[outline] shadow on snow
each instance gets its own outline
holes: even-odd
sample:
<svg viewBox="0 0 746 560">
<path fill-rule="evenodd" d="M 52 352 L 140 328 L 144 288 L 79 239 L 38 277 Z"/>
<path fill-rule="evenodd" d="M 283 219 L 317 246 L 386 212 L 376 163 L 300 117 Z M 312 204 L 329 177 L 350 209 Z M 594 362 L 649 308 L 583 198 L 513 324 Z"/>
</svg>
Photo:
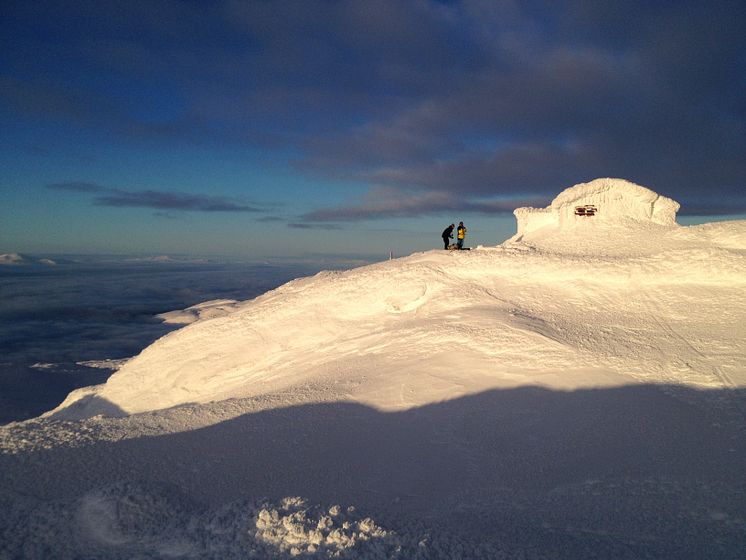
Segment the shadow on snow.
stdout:
<svg viewBox="0 0 746 560">
<path fill-rule="evenodd" d="M 746 452 L 743 409 L 736 406 L 746 401 L 746 391 L 697 391 L 682 387 L 643 385 L 618 388 L 561 392 L 535 387 L 491 391 L 399 412 L 384 412 L 356 403 L 311 404 L 247 414 L 204 428 L 166 435 L 92 444 L 77 448 L 59 448 L 0 458 L 0 464 L 13 488 L 3 488 L 3 494 L 35 496 L 43 500 L 68 500 L 120 480 L 175 485 L 179 493 L 209 508 L 244 498 L 302 496 L 315 504 L 353 504 L 384 526 L 416 521 L 425 528 L 495 543 L 505 550 L 519 550 L 528 557 L 572 558 L 585 556 L 590 549 L 599 557 L 740 558 L 746 541 Z"/>
</svg>

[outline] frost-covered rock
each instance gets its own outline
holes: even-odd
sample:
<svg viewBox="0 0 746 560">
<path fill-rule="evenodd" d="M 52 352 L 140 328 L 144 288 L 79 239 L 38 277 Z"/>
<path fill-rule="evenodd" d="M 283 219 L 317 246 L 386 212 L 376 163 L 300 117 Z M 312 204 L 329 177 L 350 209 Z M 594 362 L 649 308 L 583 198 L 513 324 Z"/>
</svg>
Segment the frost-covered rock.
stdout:
<svg viewBox="0 0 746 560">
<path fill-rule="evenodd" d="M 677 202 L 646 188 L 622 179 L 603 178 L 573 186 L 565 190 L 556 197 L 548 207 L 541 209 L 529 207 L 514 210 L 517 221 L 517 233 L 513 240 L 520 240 L 524 236 L 545 228 L 568 229 L 578 225 L 585 225 L 587 221 L 609 225 L 623 225 L 627 227 L 634 227 L 635 223 L 643 224 L 647 223 L 673 227 L 676 223 L 676 214 L 680 206 Z M 596 211 L 592 217 L 576 215 L 575 209 L 587 205 L 595 207 Z"/>
</svg>

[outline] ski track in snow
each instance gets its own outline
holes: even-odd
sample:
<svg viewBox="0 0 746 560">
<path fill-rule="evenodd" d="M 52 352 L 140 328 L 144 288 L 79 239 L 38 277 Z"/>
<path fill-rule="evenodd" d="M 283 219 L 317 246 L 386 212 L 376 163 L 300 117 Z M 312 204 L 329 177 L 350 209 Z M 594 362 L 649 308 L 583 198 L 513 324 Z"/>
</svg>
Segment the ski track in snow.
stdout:
<svg viewBox="0 0 746 560">
<path fill-rule="evenodd" d="M 344 272 L 325 272 L 291 282 L 249 302 L 220 300 L 165 314 L 163 319 L 187 323 L 124 364 L 105 385 L 78 391 L 48 416 L 0 427 L 0 558 L 567 558 L 742 559 L 746 537 L 746 290 L 746 221 L 682 228 L 674 224 L 678 203 L 625 181 L 600 180 L 563 191 L 548 209 L 518 209 L 518 235 L 502 245 L 461 252 L 432 251 Z M 575 218 L 573 206 L 593 203 L 600 209 L 595 217 Z"/>
</svg>

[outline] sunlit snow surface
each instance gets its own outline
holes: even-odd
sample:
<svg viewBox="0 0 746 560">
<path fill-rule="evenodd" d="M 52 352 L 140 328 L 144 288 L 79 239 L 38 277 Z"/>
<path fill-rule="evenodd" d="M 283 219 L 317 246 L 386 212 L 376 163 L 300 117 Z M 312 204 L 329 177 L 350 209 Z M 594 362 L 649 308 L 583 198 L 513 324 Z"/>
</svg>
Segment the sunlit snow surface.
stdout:
<svg viewBox="0 0 746 560">
<path fill-rule="evenodd" d="M 121 368 L 106 384 L 74 393 L 46 417 L 2 428 L 2 527 L 6 552 L 12 556 L 39 558 L 52 549 L 61 557 L 232 557 L 571 558 L 741 558 L 746 537 L 745 446 L 746 426 L 746 221 L 683 228 L 674 224 L 677 203 L 639 186 L 619 180 L 600 180 L 568 189 L 547 209 L 519 209 L 519 233 L 504 245 L 463 252 L 432 251 L 344 272 L 327 272 L 294 281 L 253 300 L 210 302 L 166 317 L 191 324 L 160 339 Z M 574 216 L 571 208 L 587 203 L 599 208 L 595 216 Z"/>
</svg>

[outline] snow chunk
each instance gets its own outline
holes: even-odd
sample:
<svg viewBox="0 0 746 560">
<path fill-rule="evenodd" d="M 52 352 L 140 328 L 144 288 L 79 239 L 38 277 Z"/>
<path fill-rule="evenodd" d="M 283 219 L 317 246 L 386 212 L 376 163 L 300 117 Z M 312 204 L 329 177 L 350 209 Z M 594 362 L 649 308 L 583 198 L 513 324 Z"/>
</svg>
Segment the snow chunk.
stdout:
<svg viewBox="0 0 746 560">
<path fill-rule="evenodd" d="M 385 557 L 392 547 L 397 548 L 395 535 L 381 528 L 370 518 L 359 519 L 355 514 L 355 510 L 352 506 L 343 513 L 342 508 L 337 505 L 331 507 L 327 513 L 318 507 L 309 508 L 304 499 L 297 497 L 288 497 L 283 500 L 278 508 L 267 504 L 259 510 L 254 520 L 256 532 L 251 531 L 257 542 L 269 545 L 281 552 L 293 556 L 338 557 L 347 556 L 349 551 L 365 545 L 365 557 Z"/>
<path fill-rule="evenodd" d="M 679 203 L 644 187 L 622 179 L 602 178 L 586 183 L 578 184 L 565 190 L 556 197 L 548 207 L 541 209 L 529 207 L 514 210 L 517 221 L 517 233 L 513 240 L 518 241 L 525 235 L 545 228 L 568 229 L 591 221 L 602 224 L 633 226 L 635 222 L 670 226 L 676 225 L 676 213 L 680 207 Z M 596 210 L 593 216 L 576 215 L 576 207 L 594 206 Z"/>
</svg>

